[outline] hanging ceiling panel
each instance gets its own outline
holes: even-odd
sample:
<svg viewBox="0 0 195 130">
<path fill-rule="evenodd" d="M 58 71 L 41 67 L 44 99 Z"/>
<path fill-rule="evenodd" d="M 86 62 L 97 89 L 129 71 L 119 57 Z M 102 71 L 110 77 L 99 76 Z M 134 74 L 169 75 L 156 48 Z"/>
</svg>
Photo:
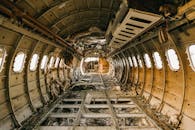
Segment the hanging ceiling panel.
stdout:
<svg viewBox="0 0 195 130">
<path fill-rule="evenodd" d="M 162 16 L 155 14 L 146 12 L 133 9 L 129 9 L 129 11 L 128 13 L 122 22 L 116 29 L 113 34 L 113 37 L 109 45 L 111 47 L 115 49 L 122 47 L 124 45 L 129 42 L 136 37 L 141 35 L 143 33 L 149 29 L 157 23 L 162 19 Z"/>
</svg>

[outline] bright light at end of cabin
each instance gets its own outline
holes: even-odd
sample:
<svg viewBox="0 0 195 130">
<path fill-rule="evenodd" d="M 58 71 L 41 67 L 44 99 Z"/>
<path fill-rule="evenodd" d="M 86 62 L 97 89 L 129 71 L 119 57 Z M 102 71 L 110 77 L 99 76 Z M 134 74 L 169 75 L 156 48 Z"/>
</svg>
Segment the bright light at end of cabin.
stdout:
<svg viewBox="0 0 195 130">
<path fill-rule="evenodd" d="M 88 57 L 83 61 L 85 62 L 89 62 L 98 61 L 99 59 L 99 57 Z"/>
</svg>

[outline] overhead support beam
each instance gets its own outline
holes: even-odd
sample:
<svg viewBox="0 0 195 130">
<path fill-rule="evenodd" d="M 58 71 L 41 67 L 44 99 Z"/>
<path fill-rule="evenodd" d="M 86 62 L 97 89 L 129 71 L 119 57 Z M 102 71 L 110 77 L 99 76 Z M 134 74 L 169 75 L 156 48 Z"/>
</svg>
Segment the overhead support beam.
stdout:
<svg viewBox="0 0 195 130">
<path fill-rule="evenodd" d="M 38 21 L 31 16 L 26 13 L 25 13 L 20 9 L 12 2 L 7 0 L 3 0 L 1 1 L 2 5 L 4 5 L 5 8 L 0 8 L 0 11 L 5 14 L 12 18 L 12 17 L 21 19 L 24 23 L 33 28 L 36 27 L 38 30 L 42 32 L 47 36 L 51 38 L 55 41 L 55 43 L 61 46 L 61 47 L 68 48 L 72 53 L 72 55 L 75 51 L 79 57 L 80 56 L 82 55 L 77 52 L 76 51 L 76 50 L 72 48 L 71 44 L 63 39 L 59 36 L 57 35 L 45 26 L 43 25 Z"/>
</svg>

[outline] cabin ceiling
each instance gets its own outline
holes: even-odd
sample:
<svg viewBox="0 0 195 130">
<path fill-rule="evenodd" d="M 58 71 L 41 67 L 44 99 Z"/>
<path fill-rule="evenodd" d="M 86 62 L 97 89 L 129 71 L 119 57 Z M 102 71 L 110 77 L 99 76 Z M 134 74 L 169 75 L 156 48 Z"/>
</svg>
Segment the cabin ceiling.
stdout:
<svg viewBox="0 0 195 130">
<path fill-rule="evenodd" d="M 116 13 L 121 2 L 121 0 L 19 0 L 14 3 L 19 7 L 26 12 L 27 12 L 35 18 L 41 23 L 49 28 L 54 32 L 61 36 L 61 37 L 65 38 L 70 35 L 80 32 L 88 30 L 91 27 L 95 26 L 103 30 L 106 30 L 108 24 L 111 18 L 113 18 L 115 13 Z"/>
<path fill-rule="evenodd" d="M 123 1 L 121 0 L 10 0 L 20 9 L 25 13 L 28 14 L 50 30 L 61 37 L 62 39 L 66 40 L 70 43 L 71 47 L 75 49 L 75 50 L 79 50 L 81 54 L 88 52 L 88 50 L 95 50 L 94 53 L 98 53 L 99 50 L 103 50 L 103 52 L 108 53 L 110 50 L 106 43 L 105 38 L 105 33 L 107 29 L 108 25 L 111 20 L 115 18 L 115 15 L 119 9 L 120 5 Z M 145 2 L 144 0 L 128 0 L 128 4 L 129 8 L 131 8 L 140 10 L 154 13 L 159 14 L 159 7 L 164 4 L 169 3 L 174 5 L 178 5 L 182 4 L 184 0 L 154 0 Z M 105 41 L 104 43 L 102 42 L 101 43 L 98 41 Z M 79 38 L 81 38 L 79 42 Z"/>
</svg>

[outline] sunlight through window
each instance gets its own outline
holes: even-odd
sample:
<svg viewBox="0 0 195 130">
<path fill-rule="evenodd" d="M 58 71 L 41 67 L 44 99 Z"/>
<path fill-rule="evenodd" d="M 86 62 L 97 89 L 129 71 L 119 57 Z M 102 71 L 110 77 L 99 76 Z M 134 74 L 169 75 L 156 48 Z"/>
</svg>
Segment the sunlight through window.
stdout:
<svg viewBox="0 0 195 130">
<path fill-rule="evenodd" d="M 23 70 L 26 57 L 26 54 L 22 53 L 24 52 L 19 52 L 16 56 L 14 61 L 13 70 L 15 72 L 21 72 Z"/>
<path fill-rule="evenodd" d="M 133 62 L 135 67 L 137 67 L 138 66 L 137 61 L 135 56 L 133 56 Z"/>
<path fill-rule="evenodd" d="M 158 52 L 154 52 L 153 55 L 155 65 L 157 69 L 162 69 L 162 61 L 160 56 Z"/>
<path fill-rule="evenodd" d="M 133 67 L 133 63 L 131 57 L 129 55 L 128 59 L 129 59 L 130 66 Z"/>
<path fill-rule="evenodd" d="M 55 60 L 53 56 L 50 58 L 48 69 L 49 68 L 53 68 L 54 64 L 54 60 Z"/>
<path fill-rule="evenodd" d="M 166 54 L 167 58 L 168 61 L 169 65 L 169 66 L 171 70 L 175 71 L 179 70 L 180 66 L 179 67 L 179 62 L 178 57 L 175 51 L 176 50 L 170 49 L 167 51 L 167 56 Z"/>
<path fill-rule="evenodd" d="M 99 57 L 87 57 L 84 61 L 84 62 L 88 62 L 99 61 Z"/>
<path fill-rule="evenodd" d="M 64 64 L 64 59 L 61 59 L 60 62 L 59 67 L 62 68 L 63 68 Z"/>
<path fill-rule="evenodd" d="M 45 67 L 46 67 L 48 62 L 48 58 L 47 55 L 44 55 L 41 62 L 41 69 L 45 69 Z"/>
<path fill-rule="evenodd" d="M 151 66 L 151 61 L 149 55 L 148 54 L 144 54 L 144 58 L 145 62 L 147 68 L 151 68 L 152 64 Z"/>
<path fill-rule="evenodd" d="M 141 55 L 137 55 L 138 62 L 141 69 L 143 67 L 142 62 L 140 56 Z"/>
<path fill-rule="evenodd" d="M 35 71 L 37 67 L 38 63 L 39 56 L 38 55 L 38 54 L 34 54 L 32 57 L 30 64 L 30 69 L 31 71 Z"/>
<path fill-rule="evenodd" d="M 59 64 L 60 59 L 61 58 L 57 57 L 55 63 L 55 68 L 57 68 Z"/>
</svg>

